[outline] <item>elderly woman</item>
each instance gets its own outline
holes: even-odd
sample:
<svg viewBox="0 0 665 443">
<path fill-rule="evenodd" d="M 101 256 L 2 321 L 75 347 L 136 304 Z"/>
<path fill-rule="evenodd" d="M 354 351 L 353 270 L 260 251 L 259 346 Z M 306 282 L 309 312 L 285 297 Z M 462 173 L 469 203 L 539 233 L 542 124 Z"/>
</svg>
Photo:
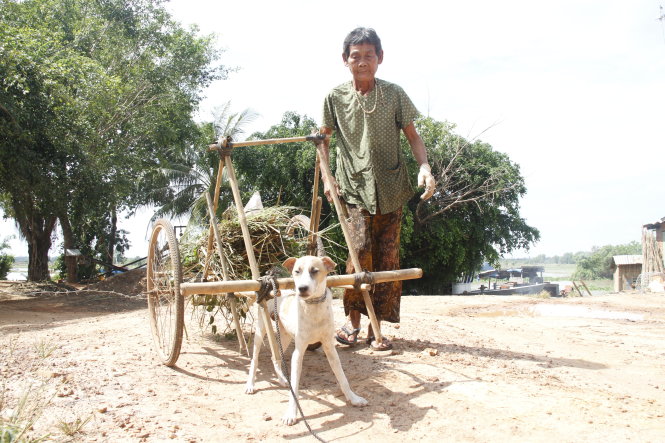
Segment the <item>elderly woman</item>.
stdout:
<svg viewBox="0 0 665 443">
<path fill-rule="evenodd" d="M 362 270 L 355 270 L 350 259 L 347 260 L 346 273 L 400 269 L 399 250 L 402 207 L 414 193 L 400 146 L 400 132 L 403 132 L 419 165 L 418 185 L 426 188 L 421 198 L 428 199 L 433 194 L 435 185 L 424 144 L 414 125 L 418 112 L 402 87 L 374 77 L 384 57 L 380 39 L 374 30 L 362 27 L 353 30 L 345 37 L 342 58 L 353 79 L 335 87 L 324 100 L 321 134 L 337 133 L 337 160 L 335 177 L 324 181 L 324 193 L 330 202 L 332 191 L 341 196 L 348 210 L 352 240 L 351 247 L 357 251 Z M 401 282 L 390 282 L 375 285 L 371 297 L 378 321 L 400 322 Z M 344 308 L 350 324 L 341 328 L 336 337 L 341 344 L 355 345 L 360 331 L 361 314 L 368 315 L 361 292 L 350 289 L 344 293 Z M 366 342 L 376 350 L 390 350 L 393 344 L 384 339 L 380 345 L 375 341 L 370 323 Z M 322 154 L 328 161 L 329 143 L 327 138 L 321 149 Z"/>
</svg>

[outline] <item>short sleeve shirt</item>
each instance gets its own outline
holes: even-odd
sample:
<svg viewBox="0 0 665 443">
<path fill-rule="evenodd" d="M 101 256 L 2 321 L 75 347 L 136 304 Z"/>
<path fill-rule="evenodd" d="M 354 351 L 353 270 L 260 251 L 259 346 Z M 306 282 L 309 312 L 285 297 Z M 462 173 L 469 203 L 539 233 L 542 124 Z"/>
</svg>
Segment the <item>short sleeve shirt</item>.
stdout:
<svg viewBox="0 0 665 443">
<path fill-rule="evenodd" d="M 401 208 L 406 201 L 412 197 L 414 190 L 409 180 L 407 169 L 400 146 L 400 131 L 416 119 L 418 111 L 401 87 L 376 78 L 376 85 L 368 96 L 361 96 L 355 90 L 351 81 L 334 88 L 325 99 L 323 109 L 322 126 L 335 130 L 337 134 L 337 158 L 335 175 L 341 190 L 342 196 L 347 203 L 359 205 L 373 214 L 379 213 L 386 214 Z"/>
</svg>

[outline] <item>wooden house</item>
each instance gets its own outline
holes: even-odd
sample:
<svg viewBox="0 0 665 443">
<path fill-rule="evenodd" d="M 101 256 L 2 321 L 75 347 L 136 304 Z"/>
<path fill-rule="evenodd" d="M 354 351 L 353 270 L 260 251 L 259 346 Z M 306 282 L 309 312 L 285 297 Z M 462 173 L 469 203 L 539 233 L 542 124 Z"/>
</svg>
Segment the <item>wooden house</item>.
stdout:
<svg viewBox="0 0 665 443">
<path fill-rule="evenodd" d="M 614 292 L 619 292 L 625 290 L 634 289 L 638 278 L 642 271 L 642 255 L 618 255 L 613 257 L 612 270 L 613 268 Z"/>
</svg>

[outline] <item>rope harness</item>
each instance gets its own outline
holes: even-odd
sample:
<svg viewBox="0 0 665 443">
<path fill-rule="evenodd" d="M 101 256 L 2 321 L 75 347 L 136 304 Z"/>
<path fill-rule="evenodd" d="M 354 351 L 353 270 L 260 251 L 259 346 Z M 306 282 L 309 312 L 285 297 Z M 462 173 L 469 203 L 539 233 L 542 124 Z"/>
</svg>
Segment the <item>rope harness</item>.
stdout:
<svg viewBox="0 0 665 443">
<path fill-rule="evenodd" d="M 258 279 L 260 286 L 259 290 L 255 292 L 257 296 L 257 304 L 262 302 L 273 298 L 270 292 L 274 290 L 275 296 L 279 296 L 279 285 L 277 281 L 276 275 L 269 270 L 268 273 Z"/>
<path fill-rule="evenodd" d="M 356 291 L 361 291 L 361 285 L 364 284 L 375 285 L 375 279 L 371 272 L 366 270 L 359 273 L 354 273 L 354 282 L 353 286 Z"/>
</svg>

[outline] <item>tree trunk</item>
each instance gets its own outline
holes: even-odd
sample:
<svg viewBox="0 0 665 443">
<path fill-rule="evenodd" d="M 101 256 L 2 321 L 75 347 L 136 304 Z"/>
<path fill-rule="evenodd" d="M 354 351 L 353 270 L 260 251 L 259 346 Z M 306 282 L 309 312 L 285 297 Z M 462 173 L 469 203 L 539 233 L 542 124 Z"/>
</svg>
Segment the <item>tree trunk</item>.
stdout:
<svg viewBox="0 0 665 443">
<path fill-rule="evenodd" d="M 51 237 L 57 218 L 53 217 L 45 218 L 34 216 L 29 220 L 23 220 L 24 223 L 19 222 L 23 234 L 28 242 L 29 261 L 27 281 L 50 281 L 49 262 L 48 252 L 51 246 Z"/>
<path fill-rule="evenodd" d="M 111 217 L 111 226 L 109 239 L 107 247 L 107 255 L 108 261 L 111 265 L 115 264 L 114 261 L 114 253 L 116 237 L 117 229 L 117 216 L 116 209 L 117 208 L 113 207 Z"/>
<path fill-rule="evenodd" d="M 59 218 L 63 234 L 64 244 L 64 258 L 66 266 L 66 271 L 67 275 L 66 280 L 69 283 L 78 283 L 77 266 L 78 257 L 74 256 L 67 256 L 67 249 L 74 249 L 76 245 L 70 223 L 67 214 L 61 214 Z"/>
</svg>

